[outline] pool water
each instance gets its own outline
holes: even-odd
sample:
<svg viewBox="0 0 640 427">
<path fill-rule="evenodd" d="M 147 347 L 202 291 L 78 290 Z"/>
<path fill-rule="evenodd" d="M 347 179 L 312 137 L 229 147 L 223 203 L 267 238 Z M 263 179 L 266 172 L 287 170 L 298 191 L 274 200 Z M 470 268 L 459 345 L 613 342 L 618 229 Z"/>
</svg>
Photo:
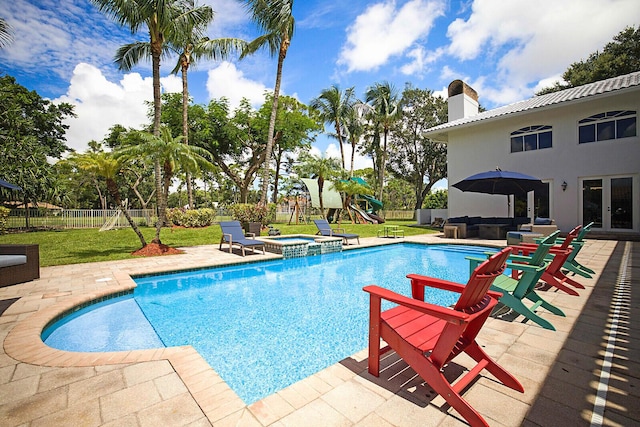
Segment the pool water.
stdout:
<svg viewBox="0 0 640 427">
<path fill-rule="evenodd" d="M 469 279 L 469 268 L 464 256 L 481 254 L 492 249 L 470 246 L 403 244 L 347 251 L 310 257 L 262 262 L 135 279 L 137 286 L 126 310 L 140 311 L 154 331 L 137 324 L 141 335 L 158 337 L 165 346 L 192 345 L 239 396 L 248 404 L 252 403 L 317 372 L 367 347 L 369 296 L 361 288 L 372 283 L 409 296 L 410 288 L 406 274 L 418 273 L 464 283 Z M 84 336 L 79 340 L 91 341 L 93 327 L 99 330 L 99 341 L 103 344 L 106 339 L 102 331 L 111 327 L 86 326 L 74 327 L 85 316 L 81 315 L 63 325 L 67 332 L 53 341 L 54 333 L 47 333 L 46 344 L 63 349 L 76 328 Z M 445 306 L 457 301 L 457 294 L 434 289 L 427 297 L 427 301 Z M 111 351 L 146 347 L 121 348 L 123 332 L 115 331 Z M 121 315 L 112 312 L 102 318 L 122 319 Z M 50 329 L 57 333 L 60 328 L 55 325 Z M 90 351 L 73 347 L 72 351 Z M 101 351 L 109 351 L 101 344 Z"/>
</svg>

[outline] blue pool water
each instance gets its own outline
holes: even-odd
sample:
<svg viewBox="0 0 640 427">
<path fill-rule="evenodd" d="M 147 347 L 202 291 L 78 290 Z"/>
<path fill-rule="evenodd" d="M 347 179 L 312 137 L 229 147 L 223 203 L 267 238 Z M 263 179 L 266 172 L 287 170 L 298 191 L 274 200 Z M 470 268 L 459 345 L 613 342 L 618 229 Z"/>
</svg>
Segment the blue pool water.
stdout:
<svg viewBox="0 0 640 427">
<path fill-rule="evenodd" d="M 417 273 L 465 283 L 469 278 L 468 263 L 464 257 L 471 254 L 481 254 L 490 249 L 470 246 L 421 245 L 404 244 L 362 249 L 310 257 L 262 262 L 135 279 L 137 286 L 132 297 L 118 299 L 95 310 L 90 307 L 70 320 L 65 319 L 44 332 L 43 339 L 52 347 L 75 351 L 108 351 L 158 347 L 160 342 L 167 346 L 192 345 L 248 405 L 331 365 L 365 348 L 367 344 L 369 295 L 361 290 L 364 285 L 375 284 L 409 296 L 410 288 L 406 274 Z M 444 306 L 455 303 L 458 295 L 435 289 L 426 300 Z M 98 316 L 99 320 L 84 320 L 88 315 Z M 89 346 L 95 335 L 99 345 Z M 123 339 L 132 332 L 136 339 Z M 105 309 L 114 311 L 94 314 Z"/>
</svg>

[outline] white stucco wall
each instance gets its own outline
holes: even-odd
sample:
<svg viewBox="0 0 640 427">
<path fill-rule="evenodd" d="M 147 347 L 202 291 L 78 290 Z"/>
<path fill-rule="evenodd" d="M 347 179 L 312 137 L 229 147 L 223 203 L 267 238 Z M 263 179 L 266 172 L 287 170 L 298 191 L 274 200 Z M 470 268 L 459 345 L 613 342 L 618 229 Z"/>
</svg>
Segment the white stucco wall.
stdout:
<svg viewBox="0 0 640 427">
<path fill-rule="evenodd" d="M 503 216 L 512 215 L 513 211 L 507 212 L 507 197 L 462 192 L 451 185 L 475 173 L 492 170 L 499 166 L 502 170 L 522 172 L 550 182 L 550 192 L 552 215 L 561 230 L 568 231 L 580 222 L 581 178 L 621 175 L 634 176 L 634 232 L 640 231 L 640 136 L 578 145 L 578 121 L 595 114 L 617 110 L 635 110 L 640 115 L 640 86 L 618 93 L 596 96 L 535 111 L 519 113 L 448 130 L 448 144 L 449 216 L 473 215 L 490 216 Z M 547 149 L 510 153 L 510 135 L 514 130 L 535 125 L 552 125 L 552 147 Z M 566 191 L 562 192 L 561 183 L 567 181 Z"/>
</svg>

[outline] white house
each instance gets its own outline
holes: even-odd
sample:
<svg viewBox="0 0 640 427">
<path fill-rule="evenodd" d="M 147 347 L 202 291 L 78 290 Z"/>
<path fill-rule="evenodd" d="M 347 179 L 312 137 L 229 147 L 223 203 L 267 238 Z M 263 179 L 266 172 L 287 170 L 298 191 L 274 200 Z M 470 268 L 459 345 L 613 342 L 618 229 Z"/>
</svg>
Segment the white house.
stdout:
<svg viewBox="0 0 640 427">
<path fill-rule="evenodd" d="M 570 231 L 575 225 L 595 222 L 593 232 L 639 235 L 640 231 L 640 137 L 637 130 L 637 120 L 640 109 L 640 71 L 629 74 L 533 98 L 478 114 L 477 92 L 458 79 L 449 85 L 449 122 L 425 131 L 430 138 L 446 143 L 448 148 L 449 216 L 520 216 L 553 218 L 562 231 Z M 504 171 L 516 171 L 537 177 L 547 184 L 547 190 L 528 194 L 526 199 L 464 192 L 451 185 L 475 173 L 493 170 L 497 167 Z"/>
</svg>

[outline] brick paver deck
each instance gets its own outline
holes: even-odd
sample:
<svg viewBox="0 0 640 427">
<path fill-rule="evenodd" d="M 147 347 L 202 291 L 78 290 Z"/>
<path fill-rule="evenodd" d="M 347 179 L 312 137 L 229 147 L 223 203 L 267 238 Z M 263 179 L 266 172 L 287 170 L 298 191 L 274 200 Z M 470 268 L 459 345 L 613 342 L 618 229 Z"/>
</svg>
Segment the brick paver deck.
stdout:
<svg viewBox="0 0 640 427">
<path fill-rule="evenodd" d="M 467 423 L 392 353 L 384 360 L 381 378 L 371 377 L 366 370 L 366 349 L 252 405 L 246 406 L 192 347 L 184 347 L 111 353 L 69 353 L 49 348 L 39 339 L 43 327 L 57 315 L 78 304 L 135 286 L 129 275 L 199 267 L 278 257 L 272 254 L 242 257 L 219 251 L 215 245 L 187 248 L 183 255 L 42 268 L 40 280 L 0 289 L 0 299 L 21 298 L 0 315 L 0 338 L 4 343 L 0 355 L 0 426 L 206 426 L 463 426 Z M 519 379 L 526 389 L 523 395 L 501 385 L 487 373 L 467 389 L 463 396 L 494 426 L 524 426 L 589 425 L 626 426 L 640 424 L 638 317 L 638 296 L 631 291 L 640 279 L 640 243 L 589 240 L 578 259 L 598 272 L 593 279 L 577 278 L 587 287 L 576 297 L 553 291 L 544 292 L 545 298 L 565 311 L 567 318 L 552 315 L 555 332 L 507 315 L 489 319 L 478 339 L 487 351 Z M 469 363 L 459 356 L 446 370 L 455 378 Z M 404 239 L 425 242 L 466 242 L 425 235 Z M 362 239 L 362 245 L 389 243 L 383 238 Z M 477 244 L 496 242 L 470 241 Z"/>
</svg>

